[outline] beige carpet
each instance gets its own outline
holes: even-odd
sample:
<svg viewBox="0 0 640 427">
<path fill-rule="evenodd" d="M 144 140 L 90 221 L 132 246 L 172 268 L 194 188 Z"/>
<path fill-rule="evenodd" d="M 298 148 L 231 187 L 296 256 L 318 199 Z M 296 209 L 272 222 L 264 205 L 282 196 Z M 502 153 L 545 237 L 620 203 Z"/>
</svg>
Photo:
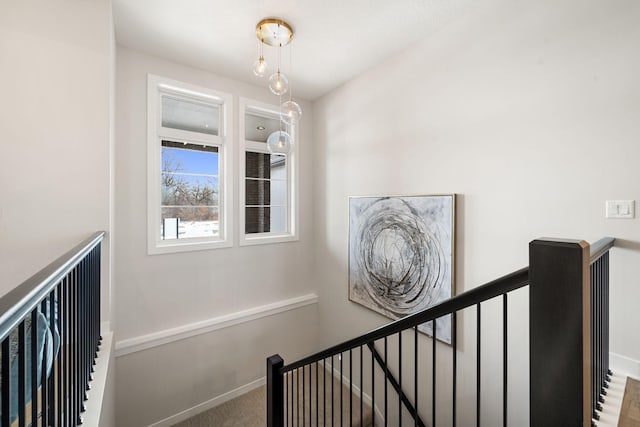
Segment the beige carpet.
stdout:
<svg viewBox="0 0 640 427">
<path fill-rule="evenodd" d="M 289 419 L 289 426 L 321 426 L 325 425 L 324 419 L 327 418 L 326 425 L 347 426 L 357 427 L 361 426 L 368 427 L 372 425 L 372 411 L 369 405 L 363 402 L 362 415 L 362 424 L 360 420 L 360 404 L 359 393 L 354 388 L 351 403 L 348 383 L 342 383 L 342 421 L 340 415 L 340 381 L 339 377 L 332 376 L 330 370 L 324 370 L 321 365 L 318 371 L 318 385 L 317 390 L 318 410 L 316 415 L 316 366 L 306 367 L 304 377 L 305 381 L 304 396 L 302 398 L 302 387 L 299 387 L 297 396 L 288 395 L 289 404 L 285 406 L 287 412 L 284 416 Z M 294 372 L 293 376 L 285 378 L 285 385 L 295 389 L 298 382 L 302 385 L 302 373 Z M 333 377 L 333 400 L 331 399 L 332 387 L 331 381 Z M 350 404 L 353 409 L 353 415 L 350 414 Z M 325 394 L 324 390 L 325 380 L 327 389 Z M 327 373 L 324 379 L 322 374 Z"/>
<path fill-rule="evenodd" d="M 349 388 L 346 384 L 342 384 L 342 404 L 343 410 L 342 425 L 340 421 L 340 379 L 333 377 L 333 402 L 331 398 L 331 375 L 328 370 L 326 376 L 327 387 L 326 398 L 323 389 L 324 379 L 322 366 L 318 373 L 318 389 L 317 393 L 319 410 L 316 415 L 316 404 L 315 367 L 306 367 L 305 376 L 304 399 L 302 395 L 302 372 L 299 378 L 297 373 L 285 378 L 289 386 L 287 411 L 288 425 L 292 426 L 301 425 L 311 426 L 324 425 L 325 413 L 327 418 L 327 424 L 331 425 L 332 406 L 334 408 L 333 423 L 336 425 L 368 427 L 372 425 L 372 412 L 370 406 L 363 404 L 362 425 L 360 421 L 360 402 L 358 394 L 354 393 L 351 403 L 353 407 L 353 417 L 349 413 L 350 404 L 349 393 Z M 178 424 L 173 427 L 264 427 L 266 423 L 266 406 L 265 387 L 261 387 L 233 399 Z M 297 396 L 291 394 L 292 383 L 298 391 Z M 300 387 L 295 386 L 300 381 Z"/>
<path fill-rule="evenodd" d="M 250 392 L 228 401 L 218 406 L 175 425 L 175 427 L 238 427 L 242 426 L 247 427 L 264 427 L 266 424 L 266 406 L 265 387 L 260 387 Z"/>
</svg>

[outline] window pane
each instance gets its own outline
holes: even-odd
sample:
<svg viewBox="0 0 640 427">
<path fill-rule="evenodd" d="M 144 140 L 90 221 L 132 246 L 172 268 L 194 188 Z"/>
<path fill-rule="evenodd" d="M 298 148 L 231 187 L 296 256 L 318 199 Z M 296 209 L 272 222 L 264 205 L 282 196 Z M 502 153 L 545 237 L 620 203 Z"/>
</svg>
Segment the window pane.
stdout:
<svg viewBox="0 0 640 427">
<path fill-rule="evenodd" d="M 276 118 L 269 118 L 261 116 L 257 114 L 247 113 L 245 116 L 245 139 L 250 141 L 265 142 L 270 134 L 280 129 L 280 121 Z"/>
<path fill-rule="evenodd" d="M 219 213 L 217 207 L 206 207 L 202 206 L 198 207 L 183 206 L 181 207 L 162 207 L 161 235 L 163 240 L 203 237 L 214 237 L 219 235 Z"/>
<path fill-rule="evenodd" d="M 169 141 L 164 140 L 162 143 L 162 172 L 173 173 L 187 173 L 214 176 L 218 177 L 218 147 L 214 146 L 207 146 L 189 143 Z"/>
<path fill-rule="evenodd" d="M 280 207 L 245 207 L 245 234 L 251 234 L 267 232 L 284 233 L 287 231 L 287 208 L 282 206 Z"/>
<path fill-rule="evenodd" d="M 269 154 L 253 152 L 246 152 L 246 162 L 245 160 L 246 177 L 255 178 L 264 178 L 269 179 L 271 170 L 270 163 L 270 156 Z"/>
<path fill-rule="evenodd" d="M 162 126 L 175 129 L 184 130 L 214 135 L 219 135 L 220 110 L 220 106 L 208 104 L 186 99 L 163 95 L 162 98 Z"/>
<path fill-rule="evenodd" d="M 270 160 L 271 164 L 271 180 L 287 180 L 286 155 L 272 155 Z"/>
<path fill-rule="evenodd" d="M 219 178 L 218 174 L 219 162 L 218 148 L 189 143 L 179 143 L 171 141 L 162 141 L 161 206 L 162 219 L 161 228 L 161 235 L 164 240 L 215 236 L 219 235 L 218 219 L 219 209 Z"/>
<path fill-rule="evenodd" d="M 247 207 L 245 210 L 245 233 L 247 234 L 267 232 L 271 231 L 270 222 L 270 207 Z"/>
<path fill-rule="evenodd" d="M 270 190 L 271 190 L 270 181 L 265 180 L 245 179 L 245 203 L 247 206 L 252 205 L 270 205 L 271 201 Z"/>
<path fill-rule="evenodd" d="M 217 206 L 219 201 L 218 196 L 219 181 L 217 177 L 198 176 L 179 174 L 174 174 L 162 173 L 162 179 L 161 194 L 162 198 L 161 202 L 162 206 L 175 205 L 200 206 Z"/>
<path fill-rule="evenodd" d="M 285 233 L 287 230 L 287 208 L 283 206 L 276 207 L 272 205 L 270 213 L 270 220 L 271 232 L 280 233 Z"/>
<path fill-rule="evenodd" d="M 287 205 L 287 181 L 281 181 L 271 180 L 270 187 L 271 205 L 282 206 Z"/>
<path fill-rule="evenodd" d="M 267 153 L 262 153 L 246 151 L 245 205 L 245 234 L 273 232 L 283 233 L 287 232 L 286 206 L 288 205 L 288 187 L 286 161 L 286 155 L 271 155 Z"/>
</svg>

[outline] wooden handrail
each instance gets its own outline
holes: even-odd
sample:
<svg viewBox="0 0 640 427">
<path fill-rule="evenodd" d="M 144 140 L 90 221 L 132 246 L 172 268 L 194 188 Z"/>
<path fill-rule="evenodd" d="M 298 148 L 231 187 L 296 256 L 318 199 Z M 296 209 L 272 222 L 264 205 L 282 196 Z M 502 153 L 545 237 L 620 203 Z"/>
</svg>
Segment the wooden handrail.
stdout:
<svg viewBox="0 0 640 427">
<path fill-rule="evenodd" d="M 596 261 L 605 253 L 615 246 L 615 238 L 611 237 L 604 237 L 594 243 L 590 245 L 590 264 L 592 264 Z"/>
</svg>

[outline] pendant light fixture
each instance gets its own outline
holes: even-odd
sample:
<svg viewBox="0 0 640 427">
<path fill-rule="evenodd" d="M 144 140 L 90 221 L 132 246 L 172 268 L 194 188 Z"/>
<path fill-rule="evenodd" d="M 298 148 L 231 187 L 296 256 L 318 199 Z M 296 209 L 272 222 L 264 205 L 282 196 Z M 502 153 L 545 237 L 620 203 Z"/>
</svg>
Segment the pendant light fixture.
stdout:
<svg viewBox="0 0 640 427">
<path fill-rule="evenodd" d="M 283 120 L 282 119 L 282 108 L 280 112 L 279 130 L 272 133 L 268 136 L 267 141 L 267 147 L 269 151 L 273 154 L 288 154 L 293 146 L 293 140 L 290 135 L 290 134 L 283 130 L 282 127 Z M 280 101 L 281 103 L 281 96 Z"/>
<path fill-rule="evenodd" d="M 293 140 L 287 132 L 282 130 L 278 130 L 269 135 L 267 142 L 267 147 L 272 154 L 276 154 L 285 155 L 289 153 L 293 145 Z"/>
<path fill-rule="evenodd" d="M 292 90 L 290 87 L 289 94 L 289 99 L 285 103 L 281 104 L 281 118 L 287 125 L 293 126 L 297 124 L 300 119 L 302 115 L 302 110 L 299 104 L 292 100 Z M 292 48 L 289 44 L 289 56 L 290 62 L 289 67 L 289 71 L 292 71 Z"/>
<path fill-rule="evenodd" d="M 270 46 L 278 48 L 278 62 L 277 71 L 269 77 L 269 88 L 274 94 L 279 96 L 284 94 L 288 91 L 289 87 L 288 79 L 285 74 L 281 72 L 281 53 L 282 47 L 288 45 L 291 41 L 293 37 L 293 30 L 289 24 L 279 19 L 269 18 L 259 22 L 256 27 L 256 35 L 262 46 L 266 44 Z M 258 61 L 264 63 L 264 58 L 262 52 Z"/>
<path fill-rule="evenodd" d="M 280 125 L 279 130 L 272 133 L 267 139 L 267 146 L 270 152 L 276 154 L 288 154 L 294 142 L 290 134 L 283 130 L 283 122 L 290 126 L 296 125 L 302 114 L 302 109 L 292 98 L 291 90 L 288 77 L 282 71 L 282 47 L 290 44 L 293 38 L 293 31 L 291 26 L 283 20 L 274 18 L 267 18 L 260 21 L 256 27 L 256 36 L 260 43 L 260 57 L 254 64 L 253 73 L 260 78 L 266 74 L 266 63 L 263 52 L 264 45 L 278 48 L 278 59 L 276 72 L 269 77 L 269 88 L 272 93 L 280 97 Z M 282 95 L 289 93 L 289 99 L 282 104 Z M 290 69 L 291 67 L 291 53 L 290 55 Z"/>
<path fill-rule="evenodd" d="M 264 61 L 263 50 L 264 42 L 260 40 L 260 52 L 259 59 L 254 63 L 253 67 L 253 71 L 254 75 L 258 77 L 262 77 L 265 75 L 267 68 L 267 64 L 265 60 Z"/>
<path fill-rule="evenodd" d="M 280 96 L 286 93 L 289 89 L 289 85 L 288 78 L 281 72 L 279 68 L 278 68 L 277 72 L 271 75 L 269 79 L 269 88 L 273 94 Z"/>
</svg>

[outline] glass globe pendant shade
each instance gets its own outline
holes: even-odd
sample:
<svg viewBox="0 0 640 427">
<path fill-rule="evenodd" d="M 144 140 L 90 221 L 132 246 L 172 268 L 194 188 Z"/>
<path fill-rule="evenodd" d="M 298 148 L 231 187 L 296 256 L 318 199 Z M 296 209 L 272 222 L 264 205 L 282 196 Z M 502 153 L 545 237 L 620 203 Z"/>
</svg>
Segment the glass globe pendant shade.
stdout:
<svg viewBox="0 0 640 427">
<path fill-rule="evenodd" d="M 287 92 L 289 87 L 289 83 L 287 77 L 278 70 L 277 72 L 272 75 L 269 79 L 269 90 L 276 95 L 282 95 Z"/>
<path fill-rule="evenodd" d="M 289 134 L 285 131 L 279 130 L 271 133 L 267 139 L 267 146 L 269 150 L 272 154 L 288 154 L 292 147 L 293 141 Z"/>
<path fill-rule="evenodd" d="M 300 119 L 302 115 L 302 110 L 299 104 L 292 100 L 288 100 L 282 104 L 281 109 L 282 120 L 289 125 L 293 125 L 297 123 Z"/>
<path fill-rule="evenodd" d="M 258 60 L 253 64 L 253 73 L 258 77 L 262 77 L 265 75 L 267 68 L 267 64 L 263 56 L 260 56 Z"/>
</svg>

